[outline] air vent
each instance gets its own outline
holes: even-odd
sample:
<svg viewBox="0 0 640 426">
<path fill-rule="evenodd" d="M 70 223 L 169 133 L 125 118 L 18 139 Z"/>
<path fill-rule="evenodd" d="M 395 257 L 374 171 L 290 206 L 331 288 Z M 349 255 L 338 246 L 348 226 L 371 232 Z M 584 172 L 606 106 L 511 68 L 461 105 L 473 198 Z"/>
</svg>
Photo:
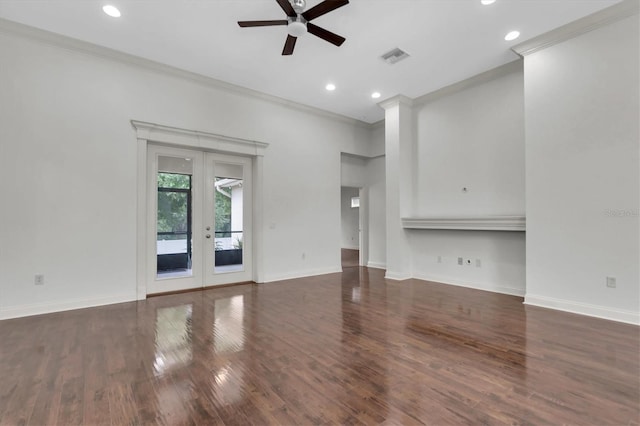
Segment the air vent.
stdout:
<svg viewBox="0 0 640 426">
<path fill-rule="evenodd" d="M 389 64 L 394 64 L 400 61 L 409 57 L 410 55 L 404 51 L 399 48 L 395 48 L 390 51 L 386 53 L 381 56 L 382 59 Z"/>
</svg>

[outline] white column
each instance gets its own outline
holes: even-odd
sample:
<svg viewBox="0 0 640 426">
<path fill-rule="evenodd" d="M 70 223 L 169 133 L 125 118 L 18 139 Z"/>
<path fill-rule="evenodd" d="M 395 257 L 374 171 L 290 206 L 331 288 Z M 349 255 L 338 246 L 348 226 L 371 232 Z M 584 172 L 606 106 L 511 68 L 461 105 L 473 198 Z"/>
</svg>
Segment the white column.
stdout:
<svg viewBox="0 0 640 426">
<path fill-rule="evenodd" d="M 400 95 L 380 103 L 380 106 L 385 109 L 385 139 L 386 193 L 386 234 L 387 238 L 386 251 L 386 278 L 397 280 L 408 279 L 412 277 L 412 268 L 411 253 L 406 232 L 402 225 L 401 218 L 412 215 L 413 207 L 413 183 L 415 151 L 415 144 L 413 126 L 412 100 Z"/>
</svg>

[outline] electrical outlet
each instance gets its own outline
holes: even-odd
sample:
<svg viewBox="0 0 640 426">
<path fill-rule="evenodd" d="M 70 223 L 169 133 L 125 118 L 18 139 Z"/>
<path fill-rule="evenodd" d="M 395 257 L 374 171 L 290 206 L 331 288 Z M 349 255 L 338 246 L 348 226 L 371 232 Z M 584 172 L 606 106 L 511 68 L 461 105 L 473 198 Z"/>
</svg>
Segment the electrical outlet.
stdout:
<svg viewBox="0 0 640 426">
<path fill-rule="evenodd" d="M 44 275 L 42 274 L 36 274 L 34 280 L 34 284 L 37 285 L 44 285 Z"/>
<path fill-rule="evenodd" d="M 616 278 L 614 277 L 606 277 L 606 286 L 609 288 L 616 288 Z"/>
<path fill-rule="evenodd" d="M 458 265 L 463 265 L 463 259 L 462 257 L 458 257 Z"/>
<path fill-rule="evenodd" d="M 477 258 L 479 259 L 476 259 L 476 266 L 477 268 L 481 268 L 482 264 L 481 266 L 481 259 Z"/>
<path fill-rule="evenodd" d="M 437 259 L 437 263 L 442 263 L 442 256 L 438 256 Z"/>
</svg>

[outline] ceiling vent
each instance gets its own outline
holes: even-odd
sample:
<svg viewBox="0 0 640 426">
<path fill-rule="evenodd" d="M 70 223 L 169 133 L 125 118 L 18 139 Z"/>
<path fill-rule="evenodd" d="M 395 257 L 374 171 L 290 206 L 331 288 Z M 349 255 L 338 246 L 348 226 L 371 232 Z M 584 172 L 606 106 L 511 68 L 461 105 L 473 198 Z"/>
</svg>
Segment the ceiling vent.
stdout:
<svg viewBox="0 0 640 426">
<path fill-rule="evenodd" d="M 399 48 L 395 48 L 390 51 L 386 53 L 381 56 L 382 59 L 389 64 L 394 64 L 400 61 L 409 57 L 410 55 L 404 51 Z"/>
</svg>

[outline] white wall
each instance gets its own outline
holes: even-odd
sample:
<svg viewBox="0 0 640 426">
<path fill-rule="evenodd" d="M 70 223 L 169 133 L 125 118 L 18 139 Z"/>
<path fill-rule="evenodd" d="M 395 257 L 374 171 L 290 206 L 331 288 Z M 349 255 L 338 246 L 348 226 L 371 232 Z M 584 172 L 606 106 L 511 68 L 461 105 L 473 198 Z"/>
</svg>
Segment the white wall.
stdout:
<svg viewBox="0 0 640 426">
<path fill-rule="evenodd" d="M 266 280 L 328 272 L 340 270 L 340 152 L 369 155 L 370 129 L 364 125 L 242 93 L 146 67 L 131 64 L 129 60 L 114 60 L 80 51 L 61 38 L 51 43 L 38 41 L 42 33 L 26 29 L 35 39 L 0 31 L 0 57 L 4 58 L 0 71 L 0 193 L 4 194 L 0 214 L 0 317 L 4 317 L 136 299 L 136 137 L 129 120 L 133 119 L 271 143 L 264 158 L 264 263 Z M 45 274 L 45 286 L 34 286 L 34 277 L 38 273 Z"/>
<path fill-rule="evenodd" d="M 345 154 L 344 154 L 341 157 L 341 186 L 346 187 L 367 187 L 368 179 L 366 171 L 366 166 L 369 160 L 369 158 Z"/>
<path fill-rule="evenodd" d="M 639 241 L 639 85 L 639 44 L 638 19 L 636 15 L 533 53 L 525 57 L 527 252 L 527 303 L 563 309 L 585 314 L 638 323 L 640 306 Z M 606 276 L 617 278 L 617 289 L 606 288 Z"/>
<path fill-rule="evenodd" d="M 372 124 L 371 140 L 370 145 L 370 157 L 373 158 L 383 156 L 385 153 L 385 125 L 384 121 Z"/>
<path fill-rule="evenodd" d="M 504 67 L 511 72 L 436 99 L 415 107 L 417 134 L 417 157 L 416 212 L 418 216 L 524 215 L 525 208 L 524 135 L 524 110 L 523 75 L 521 62 Z"/>
<path fill-rule="evenodd" d="M 360 225 L 359 220 L 360 208 L 351 208 L 351 201 L 352 197 L 359 197 L 359 188 L 347 187 L 341 187 L 341 240 L 342 248 L 347 249 L 359 249 L 359 233 Z"/>
<path fill-rule="evenodd" d="M 414 217 L 480 217 L 498 215 L 525 216 L 524 147 L 524 102 L 522 65 L 517 63 L 508 65 L 496 71 L 491 79 L 484 79 L 429 98 L 414 107 L 416 134 L 416 155 Z M 467 286 L 517 295 L 525 295 L 525 233 L 515 232 L 408 230 L 413 261 L 413 276 L 424 279 Z M 471 265 L 458 266 L 458 257 L 472 260 Z"/>
<path fill-rule="evenodd" d="M 386 269 L 386 219 L 385 172 L 385 160 L 384 155 L 370 159 L 367 165 L 368 197 L 368 257 L 367 266 L 378 268 Z"/>
</svg>

